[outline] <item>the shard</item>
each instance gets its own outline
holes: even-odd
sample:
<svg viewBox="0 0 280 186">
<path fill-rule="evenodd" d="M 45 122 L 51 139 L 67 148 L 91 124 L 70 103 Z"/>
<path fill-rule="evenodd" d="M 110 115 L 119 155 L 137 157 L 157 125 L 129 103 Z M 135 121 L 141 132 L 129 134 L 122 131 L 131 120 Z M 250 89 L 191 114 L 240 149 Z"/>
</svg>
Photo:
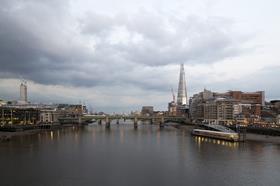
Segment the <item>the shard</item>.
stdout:
<svg viewBox="0 0 280 186">
<path fill-rule="evenodd" d="M 187 99 L 186 82 L 185 77 L 184 66 L 185 65 L 181 64 L 180 69 L 179 81 L 178 90 L 177 101 L 177 105 L 187 105 Z"/>
</svg>

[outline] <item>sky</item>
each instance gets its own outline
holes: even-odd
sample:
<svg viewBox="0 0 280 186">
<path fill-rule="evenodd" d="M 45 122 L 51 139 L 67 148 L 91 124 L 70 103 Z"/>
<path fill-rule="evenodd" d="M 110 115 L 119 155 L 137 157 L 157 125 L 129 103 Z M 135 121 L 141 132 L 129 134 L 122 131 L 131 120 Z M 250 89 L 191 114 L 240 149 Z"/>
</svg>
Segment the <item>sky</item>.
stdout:
<svg viewBox="0 0 280 186">
<path fill-rule="evenodd" d="M 229 0 L 225 1 L 221 0 L 104 0 L 0 0 L 0 98 L 7 100 L 18 100 L 20 79 L 25 79 L 28 83 L 28 100 L 34 103 L 84 103 L 94 111 L 117 112 L 128 112 L 132 110 L 140 110 L 143 105 L 153 105 L 156 110 L 167 110 L 167 103 L 172 100 L 171 89 L 177 90 L 180 64 L 184 63 L 186 76 L 188 97 L 206 88 L 213 91 L 222 92 L 230 90 L 252 91 L 265 90 L 266 100 L 280 99 L 279 75 L 280 71 L 280 36 L 279 10 L 280 0 Z"/>
</svg>

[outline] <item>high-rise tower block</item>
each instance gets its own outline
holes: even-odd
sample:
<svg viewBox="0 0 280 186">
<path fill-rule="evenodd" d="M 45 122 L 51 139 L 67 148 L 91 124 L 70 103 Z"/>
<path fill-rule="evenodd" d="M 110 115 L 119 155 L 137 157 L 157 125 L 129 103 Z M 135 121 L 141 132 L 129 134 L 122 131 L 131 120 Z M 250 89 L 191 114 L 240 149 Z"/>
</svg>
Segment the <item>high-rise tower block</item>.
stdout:
<svg viewBox="0 0 280 186">
<path fill-rule="evenodd" d="M 26 81 L 22 81 L 20 85 L 20 102 L 23 103 L 27 103 L 27 85 Z"/>
<path fill-rule="evenodd" d="M 177 101 L 177 105 L 186 105 L 188 104 L 187 97 L 186 81 L 185 78 L 184 66 L 185 65 L 181 64 L 180 69 L 179 81 L 178 90 Z"/>
</svg>

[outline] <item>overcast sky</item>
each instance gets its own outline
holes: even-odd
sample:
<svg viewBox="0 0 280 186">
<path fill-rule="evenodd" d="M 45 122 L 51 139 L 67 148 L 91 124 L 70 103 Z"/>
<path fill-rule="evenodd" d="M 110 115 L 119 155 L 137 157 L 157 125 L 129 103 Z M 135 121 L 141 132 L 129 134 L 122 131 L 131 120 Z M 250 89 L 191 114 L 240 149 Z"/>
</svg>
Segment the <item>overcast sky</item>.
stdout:
<svg viewBox="0 0 280 186">
<path fill-rule="evenodd" d="M 19 96 L 19 85 L 21 77 L 28 81 L 28 93 L 29 101 L 49 103 L 75 103 L 84 102 L 96 111 L 117 112 L 126 112 L 132 110 L 140 110 L 142 105 L 152 105 L 159 110 L 166 110 L 168 102 L 172 99 L 171 88 L 177 90 L 179 74 L 179 64 L 184 62 L 187 81 L 188 96 L 201 91 L 205 88 L 215 91 L 237 90 L 246 91 L 266 90 L 266 100 L 275 99 L 280 99 L 280 88 L 279 84 L 280 76 L 280 23 L 279 0 L 171 0 L 47 0 L 0 0 L 0 97 L 9 100 L 17 100 Z"/>
</svg>

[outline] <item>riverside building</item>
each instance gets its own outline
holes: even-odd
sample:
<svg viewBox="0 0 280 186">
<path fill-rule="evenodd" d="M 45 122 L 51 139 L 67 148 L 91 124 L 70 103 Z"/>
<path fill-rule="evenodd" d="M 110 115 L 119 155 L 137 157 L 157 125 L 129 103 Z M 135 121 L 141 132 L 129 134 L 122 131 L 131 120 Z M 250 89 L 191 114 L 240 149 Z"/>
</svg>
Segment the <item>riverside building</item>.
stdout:
<svg viewBox="0 0 280 186">
<path fill-rule="evenodd" d="M 209 123 L 224 124 L 230 124 L 237 123 L 247 124 L 254 121 L 259 119 L 261 115 L 261 108 L 264 103 L 264 91 L 250 92 L 230 91 L 223 93 L 212 92 L 208 90 L 204 89 L 204 91 L 194 95 L 190 100 L 190 110 L 191 118 L 196 121 L 200 122 L 204 121 Z"/>
<path fill-rule="evenodd" d="M 154 112 L 154 110 L 153 106 L 143 106 L 141 111 L 141 115 L 144 116 L 152 116 Z"/>
<path fill-rule="evenodd" d="M 26 81 L 22 81 L 20 85 L 20 99 L 18 103 L 21 104 L 26 104 L 28 103 L 27 96 L 27 83 Z"/>
</svg>

